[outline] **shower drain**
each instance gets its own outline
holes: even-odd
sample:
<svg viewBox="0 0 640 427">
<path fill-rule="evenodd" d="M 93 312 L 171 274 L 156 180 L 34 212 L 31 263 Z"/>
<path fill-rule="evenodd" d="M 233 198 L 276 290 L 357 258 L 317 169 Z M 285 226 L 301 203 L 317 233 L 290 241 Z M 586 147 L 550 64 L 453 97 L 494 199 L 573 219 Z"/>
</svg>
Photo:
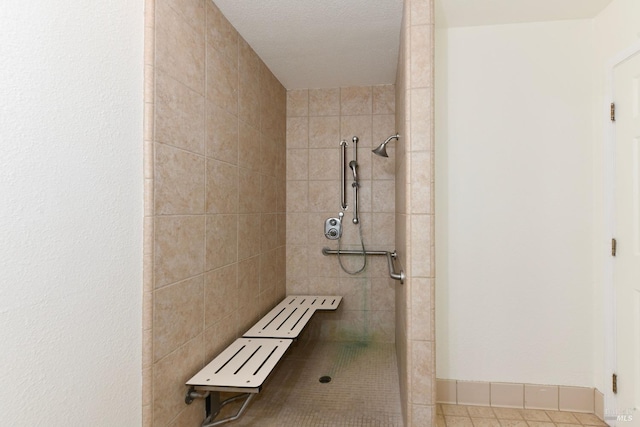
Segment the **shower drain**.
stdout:
<svg viewBox="0 0 640 427">
<path fill-rule="evenodd" d="M 329 376 L 322 376 L 319 378 L 319 382 L 322 383 L 328 383 L 333 379 Z"/>
</svg>

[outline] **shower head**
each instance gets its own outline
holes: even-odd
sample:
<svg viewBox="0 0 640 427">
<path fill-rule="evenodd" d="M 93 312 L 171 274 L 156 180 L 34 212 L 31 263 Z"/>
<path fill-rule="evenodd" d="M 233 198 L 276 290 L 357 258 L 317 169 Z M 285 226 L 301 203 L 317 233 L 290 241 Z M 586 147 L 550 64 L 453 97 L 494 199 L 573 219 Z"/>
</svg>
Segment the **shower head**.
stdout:
<svg viewBox="0 0 640 427">
<path fill-rule="evenodd" d="M 386 151 L 386 145 L 393 139 L 394 139 L 398 140 L 400 135 L 396 134 L 389 137 L 382 143 L 376 148 L 371 151 L 375 154 L 382 157 L 388 157 L 388 155 Z"/>
</svg>

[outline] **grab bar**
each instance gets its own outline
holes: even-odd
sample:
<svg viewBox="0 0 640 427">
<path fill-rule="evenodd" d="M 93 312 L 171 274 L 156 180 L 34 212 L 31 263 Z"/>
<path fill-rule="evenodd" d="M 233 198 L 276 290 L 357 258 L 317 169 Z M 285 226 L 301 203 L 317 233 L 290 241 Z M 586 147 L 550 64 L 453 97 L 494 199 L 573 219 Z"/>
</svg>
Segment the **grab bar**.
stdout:
<svg viewBox="0 0 640 427">
<path fill-rule="evenodd" d="M 387 258 L 389 273 L 390 277 L 395 280 L 399 280 L 402 285 L 406 277 L 405 273 L 401 268 L 399 272 L 395 272 L 395 266 L 393 260 L 398 259 L 397 251 L 390 252 L 388 251 L 370 251 L 366 250 L 364 255 L 386 256 Z M 322 250 L 322 254 L 326 256 L 331 255 L 335 255 L 339 253 L 341 255 L 362 255 L 362 251 L 354 250 L 340 250 L 340 251 L 324 247 Z"/>
<path fill-rule="evenodd" d="M 346 210 L 348 206 L 346 199 L 346 186 L 347 188 L 346 179 L 346 170 L 347 166 L 346 161 L 346 152 L 348 145 L 347 140 L 343 140 L 339 143 L 342 149 L 341 152 L 341 175 L 340 173 L 341 179 L 341 209 Z"/>
</svg>

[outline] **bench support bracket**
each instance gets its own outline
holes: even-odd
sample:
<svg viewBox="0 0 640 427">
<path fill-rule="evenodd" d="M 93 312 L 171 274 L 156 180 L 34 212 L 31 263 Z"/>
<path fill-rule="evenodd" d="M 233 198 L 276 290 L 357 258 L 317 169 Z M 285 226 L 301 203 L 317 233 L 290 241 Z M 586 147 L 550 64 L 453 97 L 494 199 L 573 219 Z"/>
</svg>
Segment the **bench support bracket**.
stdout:
<svg viewBox="0 0 640 427">
<path fill-rule="evenodd" d="M 185 403 L 190 404 L 197 398 L 201 398 L 206 399 L 205 404 L 205 418 L 202 424 L 202 427 L 212 427 L 220 425 L 224 423 L 236 420 L 242 416 L 251 400 L 256 396 L 252 393 L 243 393 L 221 401 L 219 392 L 212 392 L 200 393 L 196 392 L 194 387 L 191 387 L 187 393 L 185 399 Z M 236 414 L 217 420 L 215 420 L 224 406 L 244 398 L 242 405 Z"/>
</svg>

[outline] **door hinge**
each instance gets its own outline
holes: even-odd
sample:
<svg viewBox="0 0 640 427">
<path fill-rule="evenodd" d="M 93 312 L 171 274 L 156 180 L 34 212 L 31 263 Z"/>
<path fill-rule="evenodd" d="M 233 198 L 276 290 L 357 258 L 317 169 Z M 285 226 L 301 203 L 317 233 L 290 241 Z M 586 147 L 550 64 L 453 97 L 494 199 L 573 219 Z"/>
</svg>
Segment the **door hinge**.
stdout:
<svg viewBox="0 0 640 427">
<path fill-rule="evenodd" d="M 617 240 L 614 238 L 612 238 L 611 241 L 611 255 L 615 257 L 617 253 Z"/>
<path fill-rule="evenodd" d="M 614 394 L 617 394 L 617 374 L 613 373 L 615 374 L 612 374 L 612 390 Z"/>
<path fill-rule="evenodd" d="M 610 120 L 613 122 L 615 122 L 615 103 L 611 103 L 610 106 Z"/>
</svg>

